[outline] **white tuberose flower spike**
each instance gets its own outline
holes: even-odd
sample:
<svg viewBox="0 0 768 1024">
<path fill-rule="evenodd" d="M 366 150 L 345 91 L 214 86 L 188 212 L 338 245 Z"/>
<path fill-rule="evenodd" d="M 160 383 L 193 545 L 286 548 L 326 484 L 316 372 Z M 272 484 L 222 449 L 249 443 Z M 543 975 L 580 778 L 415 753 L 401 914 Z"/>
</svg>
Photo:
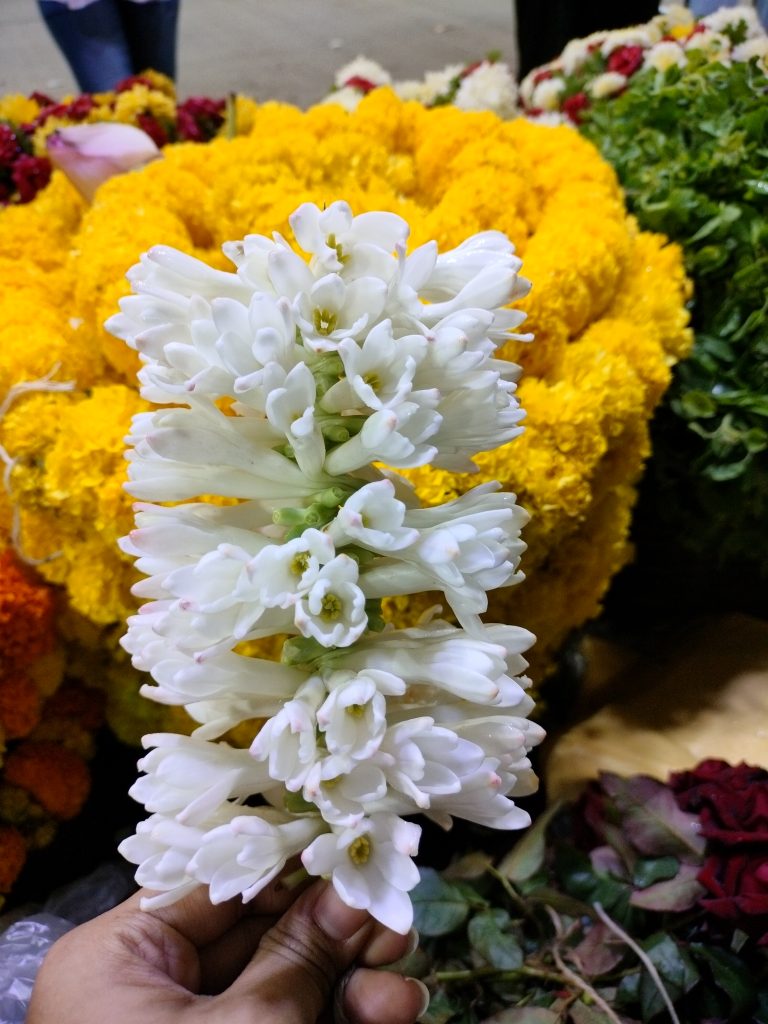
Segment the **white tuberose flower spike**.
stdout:
<svg viewBox="0 0 768 1024">
<path fill-rule="evenodd" d="M 449 828 L 453 815 L 501 828 L 520 828 L 529 818 L 513 801 L 536 787 L 528 755 L 544 734 L 531 722 L 523 653 L 535 639 L 520 627 L 482 623 L 488 591 L 518 581 L 525 513 L 510 494 L 488 484 L 434 508 L 422 508 L 406 482 L 376 465 L 473 470 L 472 456 L 507 442 L 523 429 L 515 389 L 520 370 L 494 354 L 525 318 L 509 305 L 530 289 L 510 241 L 498 231 L 484 231 L 444 254 L 431 242 L 407 254 L 408 224 L 392 212 L 354 214 L 344 201 L 322 209 L 306 202 L 289 218 L 302 257 L 280 236 L 251 236 L 223 247 L 236 269 L 225 273 L 165 246 L 150 250 L 128 274 L 134 291 L 107 326 L 142 355 L 141 394 L 164 408 L 136 416 L 129 440 L 129 492 L 137 496 L 136 527 L 120 544 L 145 577 L 133 590 L 148 602 L 130 619 L 123 643 L 135 666 L 153 677 L 141 692 L 163 704 L 183 706 L 199 726 L 191 737 L 153 734 L 132 794 L 151 814 L 121 846 L 155 907 L 179 899 L 198 884 L 209 885 L 212 901 L 253 897 L 299 852 L 308 872 L 330 878 L 342 899 L 402 933 L 410 928 L 420 827 L 406 818 L 422 813 Z M 460 625 L 435 620 L 398 630 L 382 625 L 380 599 L 432 590 L 443 591 Z M 243 645 L 285 635 L 281 663 L 253 656 Z M 225 739 L 234 726 L 251 731 L 243 750 Z"/>
</svg>

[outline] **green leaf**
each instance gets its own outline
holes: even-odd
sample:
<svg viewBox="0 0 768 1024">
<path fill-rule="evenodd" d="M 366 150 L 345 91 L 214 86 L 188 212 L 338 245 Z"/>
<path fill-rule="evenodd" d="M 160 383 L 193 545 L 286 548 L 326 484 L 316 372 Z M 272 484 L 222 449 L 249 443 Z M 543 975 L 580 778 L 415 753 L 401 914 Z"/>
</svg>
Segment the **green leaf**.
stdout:
<svg viewBox="0 0 768 1024">
<path fill-rule="evenodd" d="M 523 951 L 515 935 L 507 931 L 511 923 L 509 914 L 502 910 L 495 909 L 477 914 L 469 921 L 468 934 L 470 944 L 490 966 L 503 970 L 515 970 L 522 966 L 524 959 Z"/>
<path fill-rule="evenodd" d="M 710 394 L 700 391 L 690 391 L 682 395 L 681 402 L 683 414 L 688 418 L 706 418 L 715 415 L 718 410 L 717 400 Z"/>
<path fill-rule="evenodd" d="M 656 882 L 674 878 L 678 872 L 680 865 L 676 857 L 669 856 L 655 858 L 640 858 L 635 865 L 633 875 L 633 883 L 641 889 L 645 889 Z"/>
<path fill-rule="evenodd" d="M 481 851 L 473 851 L 452 862 L 442 873 L 444 878 L 449 881 L 458 880 L 476 880 L 484 875 L 492 865 L 492 858 L 487 854 Z"/>
<path fill-rule="evenodd" d="M 588 1005 L 584 1002 L 580 1000 L 571 1006 L 569 1016 L 570 1020 L 575 1024 L 611 1024 L 611 1018 L 602 1010 L 594 1005 Z"/>
<path fill-rule="evenodd" d="M 670 855 L 699 861 L 705 847 L 705 841 L 698 831 L 699 825 L 698 816 L 680 811 L 673 794 L 664 784 L 645 776 L 636 776 L 625 778 L 609 773 L 602 773 L 601 784 L 608 795 L 612 797 L 622 817 L 624 830 L 627 837 L 640 853 L 659 856 Z"/>
<path fill-rule="evenodd" d="M 656 933 L 641 944 L 656 969 L 673 1004 L 684 994 L 689 992 L 700 981 L 700 975 L 693 961 L 683 947 L 678 945 L 668 934 Z M 643 1019 L 647 1021 L 665 1009 L 665 1003 L 656 984 L 648 972 L 644 968 L 641 973 L 640 989 L 639 993 Z"/>
<path fill-rule="evenodd" d="M 558 1024 L 561 1020 L 560 1014 L 556 1011 L 541 1007 L 509 1007 L 485 1019 L 481 1024 Z"/>
<path fill-rule="evenodd" d="M 528 880 L 540 870 L 543 865 L 546 847 L 546 832 L 549 824 L 562 807 L 562 802 L 557 801 L 536 818 L 534 823 L 498 865 L 498 872 L 515 884 Z"/>
<path fill-rule="evenodd" d="M 663 912 L 679 912 L 691 909 L 706 891 L 696 879 L 700 866 L 693 864 L 682 864 L 674 878 L 659 882 L 632 894 L 630 901 L 632 905 L 642 909 Z"/>
<path fill-rule="evenodd" d="M 431 994 L 428 1010 L 419 1020 L 424 1024 L 445 1024 L 461 1012 L 463 1005 L 460 997 L 452 997 L 443 989 L 439 989 Z"/>
<path fill-rule="evenodd" d="M 470 908 L 468 900 L 459 888 L 444 881 L 435 869 L 427 868 L 420 868 L 420 882 L 412 892 L 411 896 L 414 909 L 414 925 L 422 936 L 437 936 L 447 934 L 457 929 L 467 918 Z"/>
<path fill-rule="evenodd" d="M 698 943 L 691 943 L 690 948 L 691 952 L 696 959 L 708 965 L 715 983 L 729 998 L 731 1005 L 731 1016 L 739 1017 L 753 1008 L 757 993 L 749 967 L 735 954 L 715 946 L 708 946 Z"/>
</svg>

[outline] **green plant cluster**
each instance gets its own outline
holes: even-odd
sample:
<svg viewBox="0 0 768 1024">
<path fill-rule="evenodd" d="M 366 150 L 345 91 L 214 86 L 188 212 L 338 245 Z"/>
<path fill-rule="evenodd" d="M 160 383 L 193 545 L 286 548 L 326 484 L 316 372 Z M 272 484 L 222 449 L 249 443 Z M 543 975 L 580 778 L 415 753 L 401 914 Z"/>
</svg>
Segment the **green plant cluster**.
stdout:
<svg viewBox="0 0 768 1024">
<path fill-rule="evenodd" d="M 440 874 L 431 868 L 421 868 L 421 882 L 412 894 L 421 944 L 418 950 L 395 968 L 425 979 L 433 998 L 423 1024 L 635 1024 L 645 1022 L 691 1024 L 695 1021 L 768 1024 L 768 949 L 738 927 L 739 922 L 713 918 L 700 901 L 704 890 L 695 879 L 705 856 L 705 842 L 698 833 L 695 816 L 680 810 L 669 787 L 641 775 L 626 779 L 605 773 L 596 791 L 603 823 L 601 836 L 584 839 L 588 813 L 583 804 L 551 807 L 497 865 L 485 853 L 468 853 Z"/>
<path fill-rule="evenodd" d="M 694 283 L 692 318 L 696 341 L 690 358 L 679 363 L 663 407 L 654 424 L 653 455 L 650 470 L 656 508 L 685 548 L 721 563 L 742 563 L 768 575 L 768 547 L 765 543 L 768 500 L 768 77 L 755 60 L 725 66 L 691 51 L 687 68 L 637 74 L 620 97 L 595 105 L 585 113 L 581 128 L 618 172 L 630 208 L 644 229 L 661 232 L 683 246 L 687 269 Z"/>
</svg>

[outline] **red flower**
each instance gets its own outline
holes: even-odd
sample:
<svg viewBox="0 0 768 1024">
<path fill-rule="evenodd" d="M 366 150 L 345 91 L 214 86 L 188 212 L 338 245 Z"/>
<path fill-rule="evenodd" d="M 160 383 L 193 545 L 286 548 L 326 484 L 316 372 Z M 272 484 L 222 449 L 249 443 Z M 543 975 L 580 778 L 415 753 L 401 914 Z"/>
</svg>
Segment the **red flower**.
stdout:
<svg viewBox="0 0 768 1024">
<path fill-rule="evenodd" d="M 12 171 L 12 179 L 19 193 L 20 201 L 24 203 L 31 201 L 39 191 L 47 185 L 50 179 L 52 168 L 51 162 L 46 158 L 23 155 L 14 163 Z"/>
<path fill-rule="evenodd" d="M 721 760 L 708 759 L 692 770 L 671 774 L 669 784 L 681 809 L 699 815 L 702 835 L 708 840 L 707 858 L 697 878 L 710 894 L 701 899 L 701 906 L 717 917 L 738 921 L 738 926 L 751 934 L 758 934 L 760 945 L 768 945 L 768 770 L 743 764 L 732 766 Z"/>
<path fill-rule="evenodd" d="M 29 134 L 34 133 L 35 129 L 43 125 L 49 117 L 53 116 L 58 117 L 65 117 L 67 112 L 68 105 L 60 103 L 52 103 L 43 107 L 35 118 L 27 125 L 21 127 Z"/>
<path fill-rule="evenodd" d="M 119 82 L 115 87 L 115 92 L 118 93 L 129 91 L 136 85 L 143 85 L 149 88 L 154 88 L 151 78 L 138 74 L 129 76 Z"/>
<path fill-rule="evenodd" d="M 70 118 L 75 121 L 80 121 L 85 119 L 95 105 L 94 101 L 90 95 L 84 94 L 79 97 L 67 106 L 65 110 L 65 116 Z"/>
<path fill-rule="evenodd" d="M 146 133 L 154 142 L 159 147 L 165 146 L 169 141 L 168 133 L 164 127 L 153 115 L 145 113 L 140 113 L 137 118 L 138 127 Z"/>
<path fill-rule="evenodd" d="M 723 854 L 714 854 L 708 857 L 697 878 L 710 894 L 700 900 L 700 905 L 716 917 L 738 922 L 738 926 L 749 933 L 757 934 L 759 945 L 768 945 L 768 851 L 744 854 L 735 854 L 729 849 Z"/>
<path fill-rule="evenodd" d="M 29 98 L 37 103 L 42 107 L 47 106 L 54 105 L 55 101 L 47 95 L 39 91 L 33 91 Z"/>
<path fill-rule="evenodd" d="M 376 84 L 361 76 L 355 75 L 344 82 L 345 86 L 357 89 L 366 94 L 376 88 Z"/>
<path fill-rule="evenodd" d="M 177 107 L 177 128 L 180 140 L 202 142 L 208 141 L 214 136 L 224 120 L 224 110 L 226 105 L 224 100 L 215 100 L 204 97 L 192 97 Z"/>
<path fill-rule="evenodd" d="M 703 762 L 693 770 L 671 775 L 669 783 L 682 810 L 698 814 L 701 821 L 701 832 L 707 839 L 716 840 L 727 845 L 764 843 L 768 849 L 768 770 L 743 764 L 732 766 L 723 761 L 711 759 Z"/>
<path fill-rule="evenodd" d="M 543 81 L 547 80 L 553 77 L 553 70 L 544 68 L 534 73 L 533 80 L 533 84 L 536 85 Z"/>
<path fill-rule="evenodd" d="M 0 165 L 10 165 L 17 159 L 21 152 L 21 148 L 17 137 L 14 131 L 7 125 L 0 123 Z"/>
<path fill-rule="evenodd" d="M 581 112 L 589 106 L 589 100 L 586 94 L 582 91 L 575 94 L 567 98 L 562 105 L 562 111 L 570 120 L 576 124 L 581 123 Z"/>
<path fill-rule="evenodd" d="M 644 51 L 642 47 L 637 45 L 627 45 L 619 47 L 612 52 L 608 58 L 607 67 L 608 71 L 617 72 L 627 77 L 631 76 L 641 67 L 644 57 Z"/>
</svg>

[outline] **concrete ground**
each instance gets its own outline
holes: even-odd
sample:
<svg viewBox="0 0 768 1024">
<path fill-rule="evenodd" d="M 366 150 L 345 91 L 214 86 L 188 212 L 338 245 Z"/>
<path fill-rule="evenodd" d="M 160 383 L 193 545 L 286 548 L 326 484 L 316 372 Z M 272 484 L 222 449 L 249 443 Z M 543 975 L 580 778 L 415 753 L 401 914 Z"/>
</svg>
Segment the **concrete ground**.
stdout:
<svg viewBox="0 0 768 1024">
<path fill-rule="evenodd" d="M 178 95 L 181 99 L 191 95 L 224 96 L 233 89 L 260 99 L 274 98 L 305 106 L 327 93 L 337 68 L 362 53 L 381 62 L 397 78 L 413 78 L 451 63 L 475 60 L 496 49 L 514 67 L 516 58 L 513 0 L 181 0 Z M 39 16 L 35 0 L 0 0 L 0 95 L 11 92 L 29 93 L 36 88 L 56 96 L 75 90 L 74 80 Z"/>
</svg>

